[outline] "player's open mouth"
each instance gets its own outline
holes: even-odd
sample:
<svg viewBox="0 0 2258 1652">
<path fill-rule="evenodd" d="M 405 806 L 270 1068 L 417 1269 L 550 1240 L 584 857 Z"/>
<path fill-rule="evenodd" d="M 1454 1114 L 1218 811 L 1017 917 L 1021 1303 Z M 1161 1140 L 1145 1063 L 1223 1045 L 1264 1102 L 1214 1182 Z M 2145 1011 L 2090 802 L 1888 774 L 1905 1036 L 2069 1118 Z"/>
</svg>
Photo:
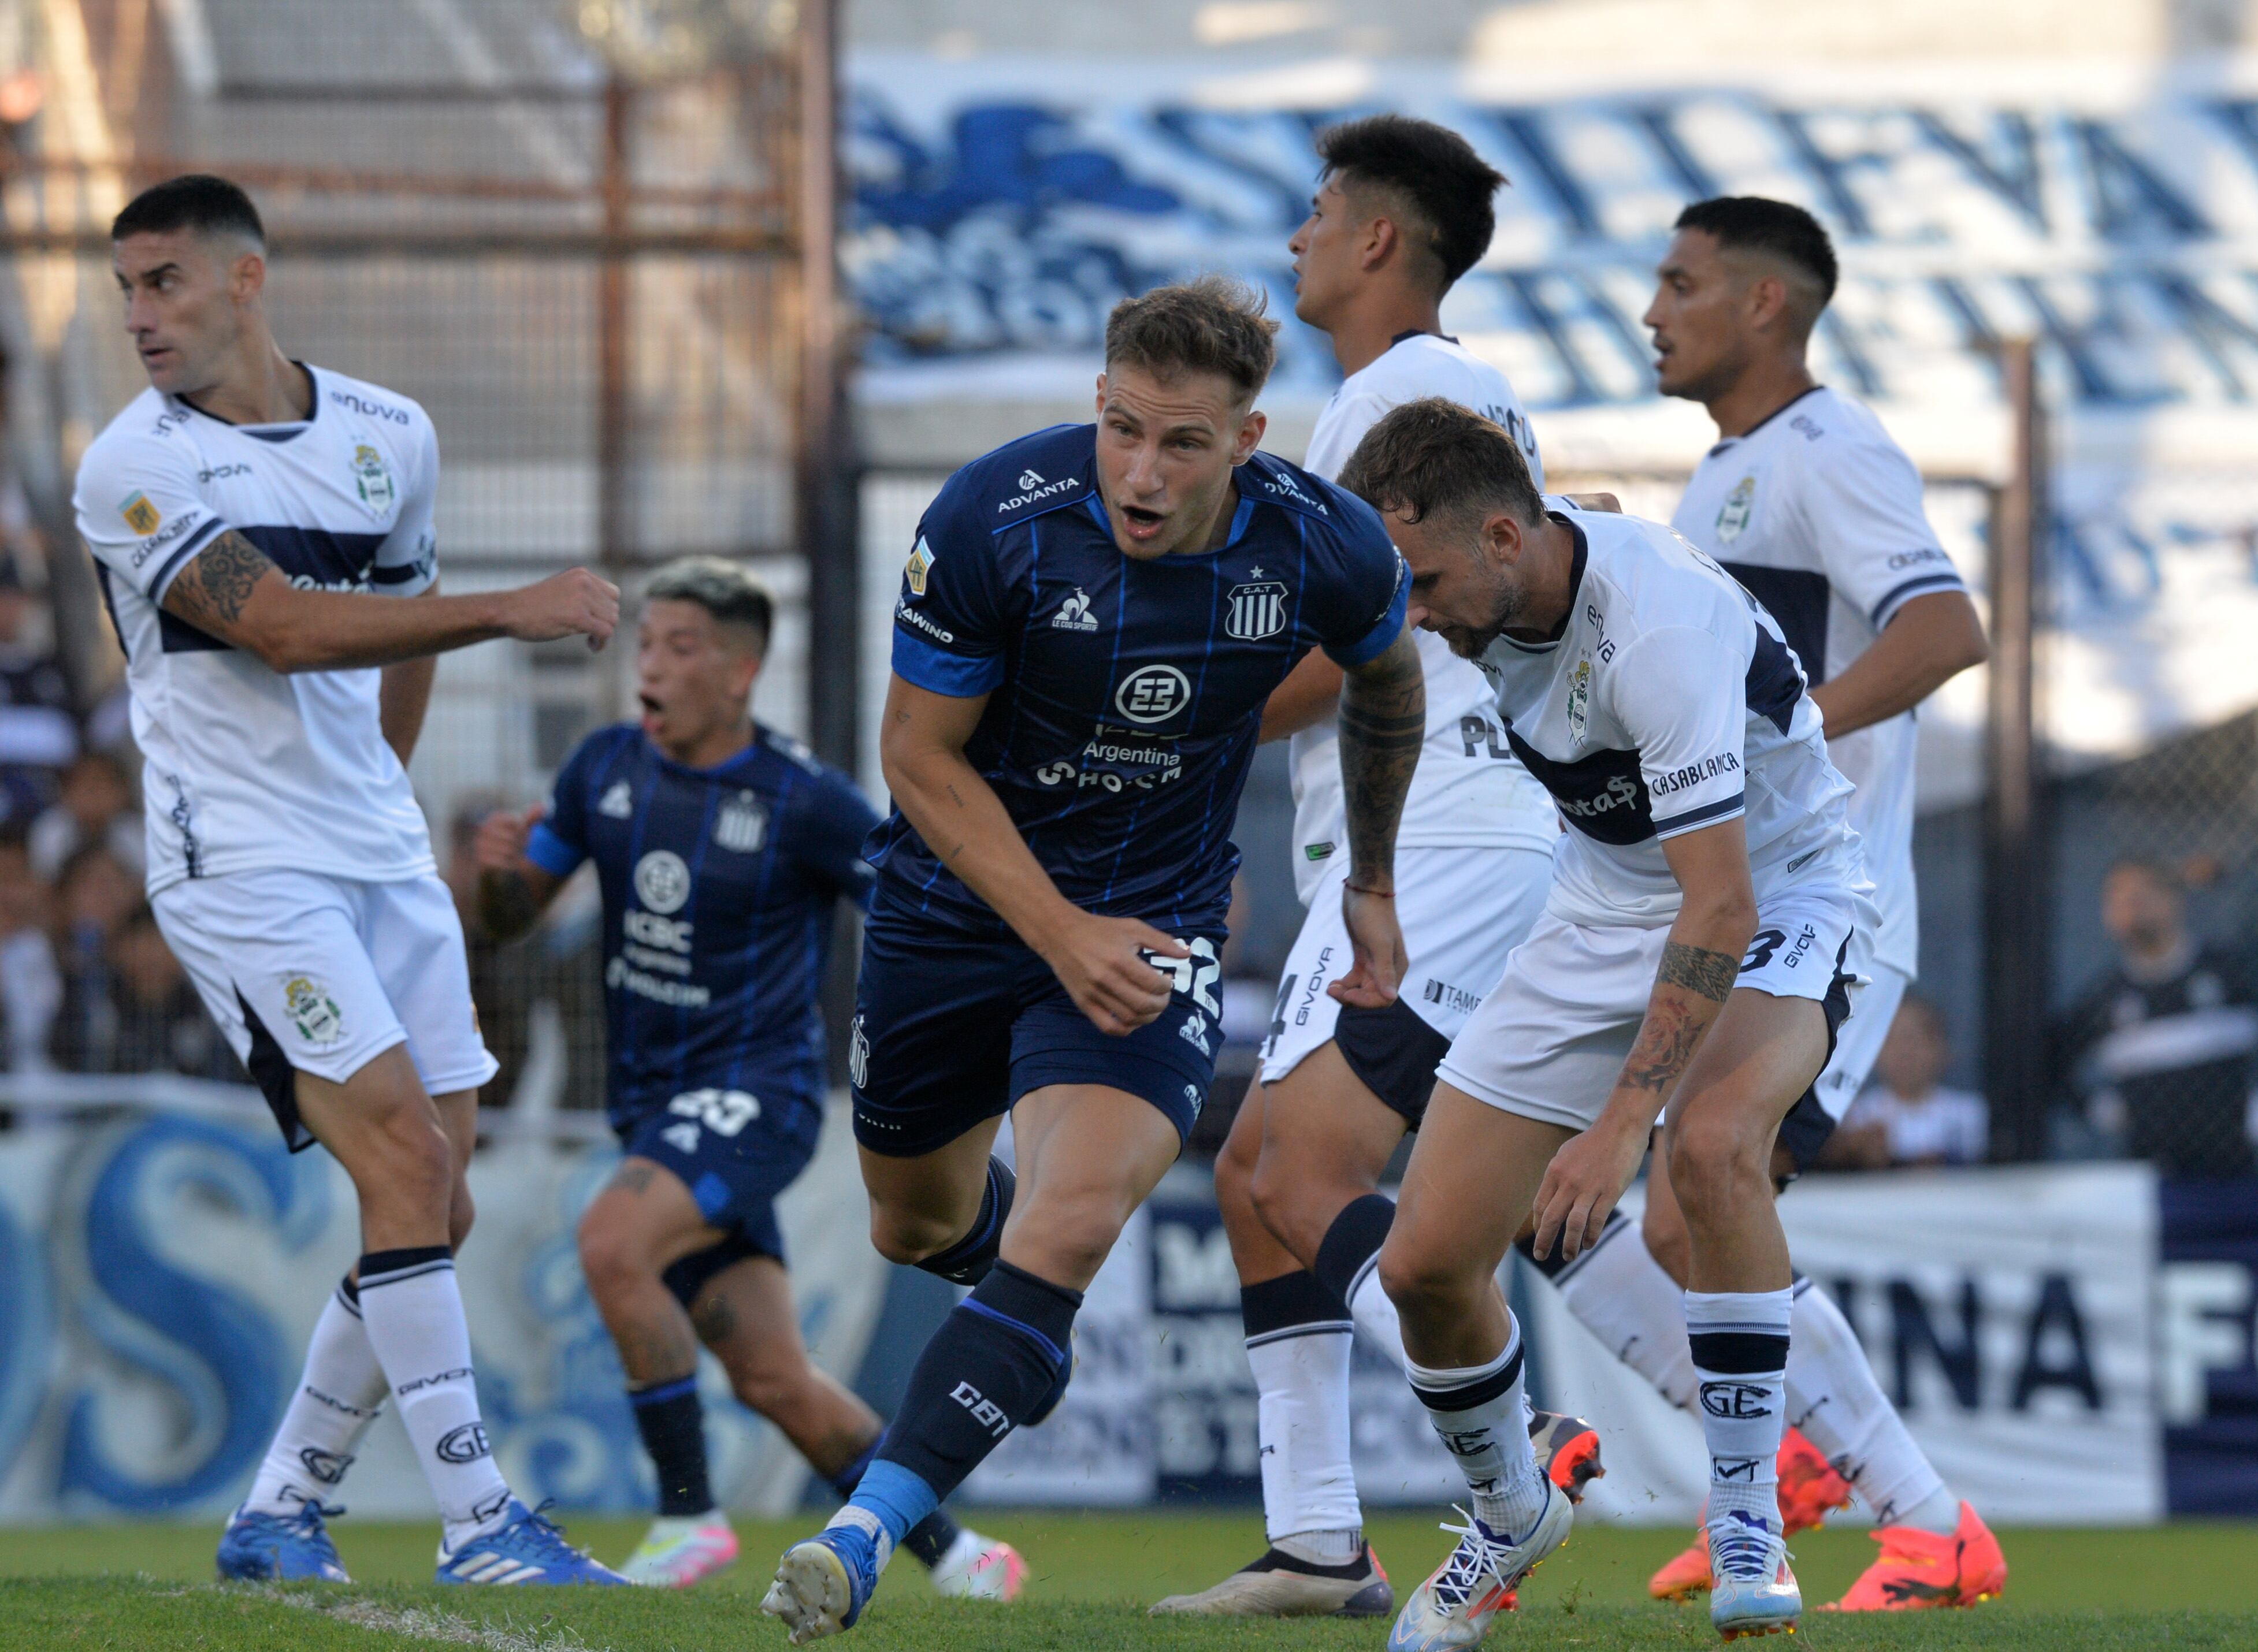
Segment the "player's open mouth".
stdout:
<svg viewBox="0 0 2258 1652">
<path fill-rule="evenodd" d="M 1162 514 L 1143 507 L 1125 505 L 1120 508 L 1126 530 L 1131 537 L 1140 542 L 1148 540 L 1156 535 L 1166 520 Z"/>
<path fill-rule="evenodd" d="M 661 703 L 649 694 L 638 694 L 638 699 L 645 720 L 655 720 L 664 715 L 664 708 Z"/>
</svg>

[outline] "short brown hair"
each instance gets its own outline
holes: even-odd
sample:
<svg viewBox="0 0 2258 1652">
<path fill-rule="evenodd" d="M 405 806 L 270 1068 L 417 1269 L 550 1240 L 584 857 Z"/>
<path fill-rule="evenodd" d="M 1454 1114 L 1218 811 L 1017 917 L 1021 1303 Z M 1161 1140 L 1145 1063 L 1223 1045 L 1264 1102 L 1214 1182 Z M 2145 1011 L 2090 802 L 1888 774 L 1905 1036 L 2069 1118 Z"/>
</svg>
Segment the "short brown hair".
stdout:
<svg viewBox="0 0 2258 1652">
<path fill-rule="evenodd" d="M 1384 515 L 1396 514 L 1413 523 L 1435 516 L 1466 515 L 1503 507 L 1525 522 L 1536 522 L 1543 513 L 1542 502 L 1519 446 L 1502 428 L 1458 403 L 1435 396 L 1399 405 L 1370 428 L 1340 473 L 1338 484 L 1360 496 Z"/>
<path fill-rule="evenodd" d="M 1138 367 L 1168 379 L 1189 372 L 1220 374 L 1232 381 L 1242 401 L 1250 401 L 1264 386 L 1275 364 L 1277 323 L 1267 315 L 1267 299 L 1257 290 L 1225 276 L 1209 274 L 1189 282 L 1161 287 L 1118 302 L 1109 315 L 1105 333 L 1105 360 L 1109 372 L 1117 365 Z"/>
</svg>

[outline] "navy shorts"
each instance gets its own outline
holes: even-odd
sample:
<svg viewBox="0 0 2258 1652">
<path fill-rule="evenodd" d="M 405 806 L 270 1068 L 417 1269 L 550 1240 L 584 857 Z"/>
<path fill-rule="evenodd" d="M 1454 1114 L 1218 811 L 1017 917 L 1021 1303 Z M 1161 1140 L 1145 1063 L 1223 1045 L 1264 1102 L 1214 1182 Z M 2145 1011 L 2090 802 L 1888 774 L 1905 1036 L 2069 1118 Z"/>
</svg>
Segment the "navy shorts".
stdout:
<svg viewBox="0 0 2258 1652">
<path fill-rule="evenodd" d="M 687 1304 L 706 1279 L 736 1260 L 753 1255 L 785 1258 L 774 1201 L 803 1171 L 814 1152 L 821 1128 L 820 1105 L 795 1088 L 778 1088 L 765 1095 L 749 1089 L 713 1087 L 690 1089 L 626 1121 L 614 1121 L 624 1153 L 654 1161 L 678 1178 L 689 1190 L 706 1222 L 729 1236 L 721 1244 L 676 1263 L 666 1275 L 667 1283 Z"/>
<path fill-rule="evenodd" d="M 883 1156 L 912 1157 L 932 1152 L 1010 1109 L 1023 1095 L 1051 1084 L 1097 1084 L 1143 1097 L 1166 1116 L 1182 1138 L 1188 1136 L 1208 1095 L 1220 1040 L 1218 933 L 1182 933 L 1193 958 L 1171 963 L 1177 979 L 1168 1005 L 1156 1019 L 1124 1038 L 1102 1033 L 1075 1004 L 1049 967 L 1015 936 L 973 937 L 880 903 L 866 925 L 850 1050 L 854 1131 L 863 1146 Z"/>
</svg>

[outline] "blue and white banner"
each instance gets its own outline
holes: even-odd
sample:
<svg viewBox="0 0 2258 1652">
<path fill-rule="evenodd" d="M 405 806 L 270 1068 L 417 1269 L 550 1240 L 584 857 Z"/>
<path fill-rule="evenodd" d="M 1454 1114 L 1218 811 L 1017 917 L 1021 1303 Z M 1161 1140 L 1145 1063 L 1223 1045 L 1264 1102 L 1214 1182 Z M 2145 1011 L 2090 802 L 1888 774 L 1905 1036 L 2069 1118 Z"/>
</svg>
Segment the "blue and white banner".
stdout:
<svg viewBox="0 0 2258 1652">
<path fill-rule="evenodd" d="M 324 1301 L 360 1249 L 351 1182 L 324 1152 L 290 1156 L 255 1101 L 245 1117 L 163 1117 L 48 1123 L 0 1134 L 0 1523 L 141 1515 L 217 1516 L 239 1500 L 297 1381 L 305 1342 Z M 504 1470 L 526 1500 L 628 1513 L 653 1507 L 651 1475 L 631 1420 L 616 1354 L 584 1287 L 573 1238 L 579 1215 L 617 1161 L 612 1149 L 516 1139 L 482 1152 L 470 1175 L 479 1218 L 459 1268 L 486 1424 Z M 784 1222 L 804 1329 L 820 1365 L 851 1381 L 883 1303 L 885 1266 L 870 1247 L 856 1158 L 843 1110 L 835 1110 L 815 1162 L 784 1201 Z M 806 1468 L 772 1428 L 736 1404 L 710 1356 L 700 1372 L 716 1485 L 731 1507 L 774 1513 L 797 1505 Z M 430 1498 L 395 1419 L 387 1413 L 341 1492 L 357 1515 L 426 1517 Z"/>
</svg>

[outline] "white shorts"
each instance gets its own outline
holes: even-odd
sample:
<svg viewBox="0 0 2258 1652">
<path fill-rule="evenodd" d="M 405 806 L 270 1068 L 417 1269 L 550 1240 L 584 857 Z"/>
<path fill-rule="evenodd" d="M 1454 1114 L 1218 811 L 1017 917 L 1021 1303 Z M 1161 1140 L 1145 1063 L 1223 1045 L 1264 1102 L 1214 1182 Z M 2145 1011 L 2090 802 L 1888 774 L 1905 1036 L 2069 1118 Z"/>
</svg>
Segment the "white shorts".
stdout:
<svg viewBox="0 0 2258 1652">
<path fill-rule="evenodd" d="M 1467 1022 L 1437 1074 L 1473 1098 L 1509 1112 L 1581 1131 L 1597 1120 L 1646 1014 L 1668 928 L 1585 927 L 1546 912 L 1509 961 L 1502 979 Z M 1779 996 L 1813 999 L 1827 1009 L 1830 1038 L 1846 1018 L 1867 974 L 1876 911 L 1867 894 L 1831 886 L 1801 886 L 1781 891 L 1759 904 L 1757 929 L 1735 985 Z"/>
<path fill-rule="evenodd" d="M 1869 965 L 1871 980 L 1856 999 L 1856 1011 L 1839 1032 L 1832 1059 L 1813 1088 L 1816 1101 L 1831 1122 L 1838 1125 L 1867 1083 L 1894 1017 L 1911 984 L 1908 977 L 1892 967 L 1877 962 Z"/>
<path fill-rule="evenodd" d="M 390 882 L 359 882 L 315 873 L 273 869 L 175 883 L 152 899 L 160 927 L 212 1017 L 262 1090 L 294 1152 L 313 1141 L 298 1116 L 294 1074 L 302 1071 L 341 1084 L 378 1054 L 404 1041 L 426 1092 L 435 1096 L 476 1088 L 493 1077 L 499 1065 L 484 1046 L 471 995 L 462 927 L 449 890 L 436 876 Z"/>
<path fill-rule="evenodd" d="M 1395 854 L 1396 906 L 1409 961 L 1399 1003 L 1438 1038 L 1417 1084 L 1420 1108 L 1431 1082 L 1432 1060 L 1459 1032 L 1502 972 L 1507 957 L 1528 933 L 1543 910 L 1551 881 L 1551 854 L 1529 847 L 1405 847 Z M 1348 870 L 1344 861 L 1324 876 L 1288 960 L 1261 1057 L 1260 1081 L 1267 1084 L 1282 1081 L 1308 1055 L 1334 1038 L 1343 1007 L 1325 989 L 1353 961 L 1340 902 Z M 1385 1101 L 1402 1109 L 1388 1087 L 1374 1084 Z"/>
</svg>

